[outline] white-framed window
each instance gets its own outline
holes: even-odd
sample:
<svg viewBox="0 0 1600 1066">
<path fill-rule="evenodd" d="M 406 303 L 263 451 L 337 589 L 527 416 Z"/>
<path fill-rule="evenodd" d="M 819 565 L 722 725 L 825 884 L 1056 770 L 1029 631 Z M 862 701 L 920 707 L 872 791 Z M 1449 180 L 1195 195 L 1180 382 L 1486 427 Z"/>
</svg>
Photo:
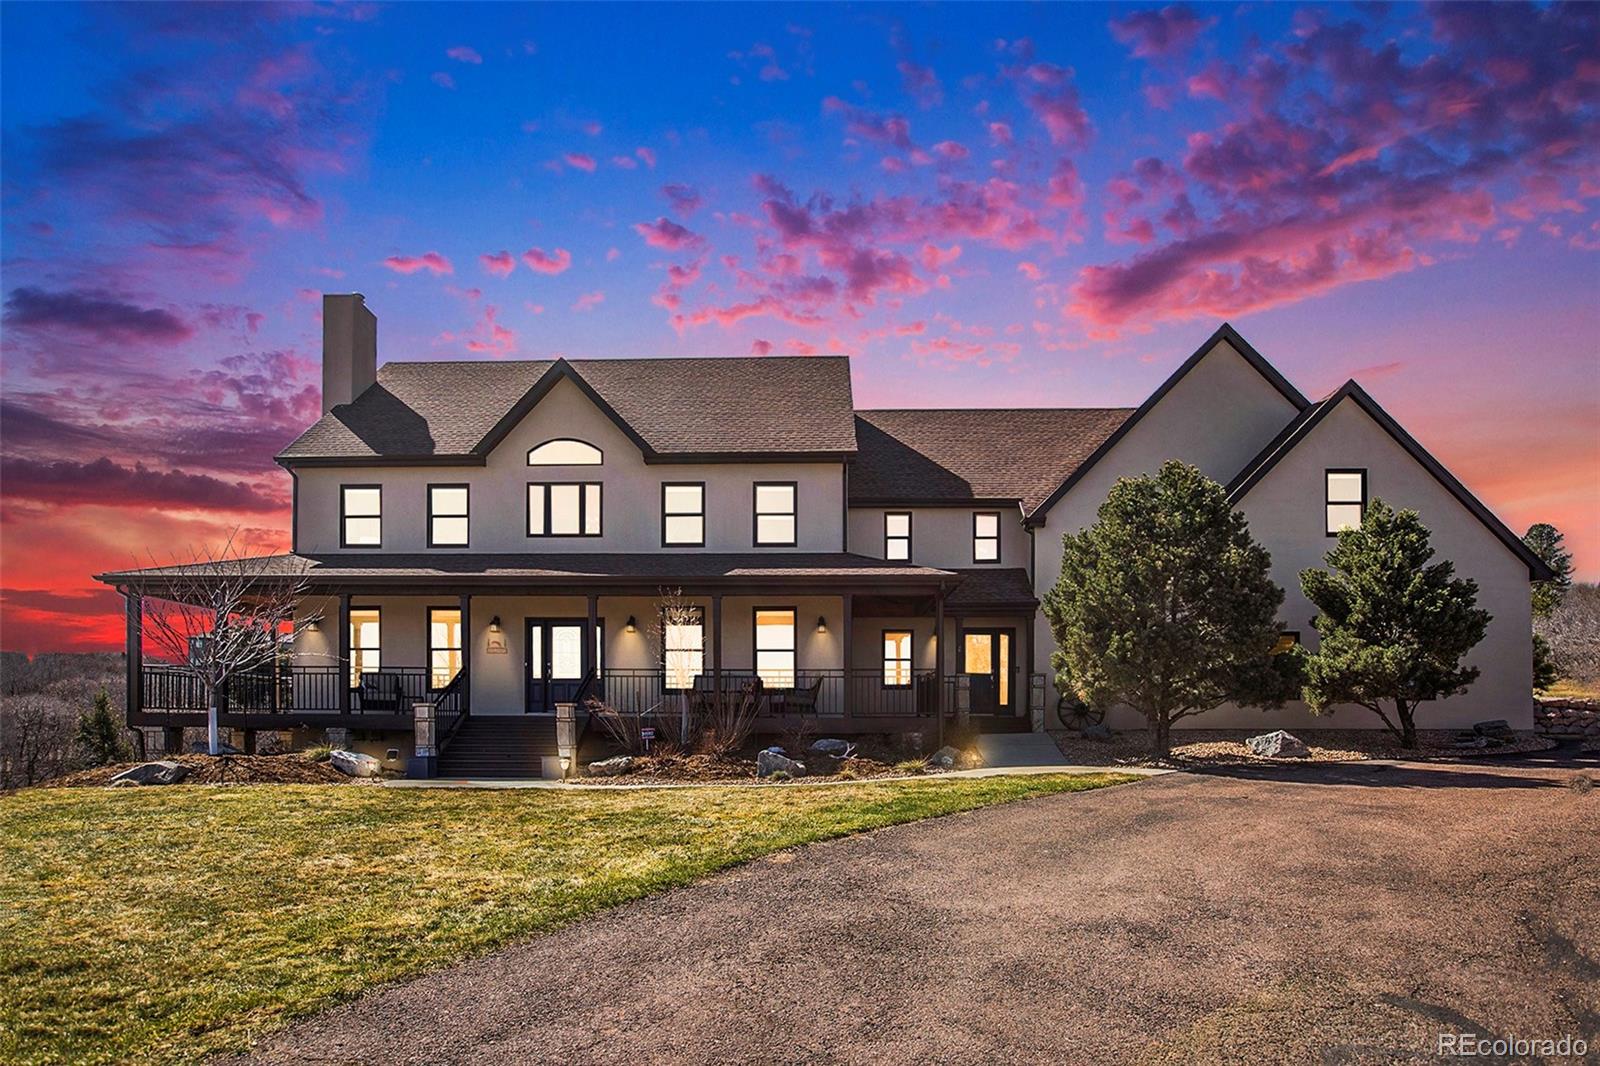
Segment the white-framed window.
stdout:
<svg viewBox="0 0 1600 1066">
<path fill-rule="evenodd" d="M 759 607 L 754 610 L 755 670 L 764 685 L 769 688 L 787 689 L 796 687 L 796 612 L 794 608 Z"/>
<path fill-rule="evenodd" d="M 912 557 L 912 512 L 886 512 L 884 516 L 884 559 L 892 561 L 910 561 Z"/>
<path fill-rule="evenodd" d="M 973 562 L 978 563 L 998 563 L 1000 559 L 1000 514 L 996 512 L 976 512 L 973 517 Z"/>
<path fill-rule="evenodd" d="M 353 687 L 359 685 L 363 674 L 376 672 L 381 669 L 381 611 L 377 608 L 353 608 L 349 612 L 350 626 L 351 681 Z"/>
<path fill-rule="evenodd" d="M 603 453 L 599 448 L 577 439 L 554 439 L 531 448 L 527 456 L 527 466 L 558 466 L 603 465 Z"/>
<path fill-rule="evenodd" d="M 598 537 L 602 535 L 602 503 L 600 483 L 529 483 L 527 487 L 527 536 L 532 537 Z"/>
<path fill-rule="evenodd" d="M 429 526 L 428 541 L 429 547 L 466 547 L 469 543 L 469 519 L 468 514 L 469 486 L 465 484 L 433 484 L 428 487 L 429 501 Z"/>
<path fill-rule="evenodd" d="M 705 546 L 705 482 L 679 483 L 663 482 L 662 487 L 662 546 Z"/>
<path fill-rule="evenodd" d="M 693 688 L 696 680 L 704 671 L 705 630 L 703 608 L 697 606 L 663 607 L 661 621 L 665 688 L 671 691 L 683 691 Z"/>
<path fill-rule="evenodd" d="M 754 484 L 754 518 L 753 541 L 757 546 L 794 546 L 796 542 L 796 509 L 797 485 L 793 482 L 769 482 Z"/>
<path fill-rule="evenodd" d="M 382 547 L 382 485 L 341 485 L 341 547 Z"/>
<path fill-rule="evenodd" d="M 895 630 L 884 630 L 883 635 L 883 684 L 885 688 L 909 688 L 912 684 L 912 649 L 913 635 L 911 631 Z"/>
<path fill-rule="evenodd" d="M 1367 500 L 1367 471 L 1363 469 L 1330 469 L 1325 472 L 1325 531 L 1328 536 L 1335 536 L 1343 529 L 1359 527 L 1363 519 Z"/>
<path fill-rule="evenodd" d="M 448 685 L 460 671 L 462 663 L 462 618 L 460 609 L 453 607 L 429 608 L 428 616 L 429 628 L 429 687 L 434 690 L 440 690 Z"/>
</svg>

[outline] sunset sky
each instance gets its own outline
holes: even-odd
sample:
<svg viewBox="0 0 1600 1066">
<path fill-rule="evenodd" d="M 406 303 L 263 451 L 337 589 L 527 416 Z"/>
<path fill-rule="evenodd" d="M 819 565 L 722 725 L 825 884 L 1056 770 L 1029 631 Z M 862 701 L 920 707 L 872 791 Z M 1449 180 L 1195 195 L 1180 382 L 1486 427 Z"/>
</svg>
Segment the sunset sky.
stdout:
<svg viewBox="0 0 1600 1066">
<path fill-rule="evenodd" d="M 0 409 L 0 646 L 23 651 L 121 649 L 120 601 L 88 575 L 215 542 L 236 525 L 259 548 L 286 547 L 290 482 L 270 457 L 319 414 L 320 293 L 362 291 L 379 319 L 380 360 L 842 353 L 853 355 L 857 406 L 1135 406 L 1225 318 L 1309 396 L 1356 378 L 1517 532 L 1542 519 L 1563 528 L 1585 579 L 1600 573 L 1600 6 L 1090 6 L 244 6 L 4 5 L 3 18 L 3 405 Z"/>
</svg>

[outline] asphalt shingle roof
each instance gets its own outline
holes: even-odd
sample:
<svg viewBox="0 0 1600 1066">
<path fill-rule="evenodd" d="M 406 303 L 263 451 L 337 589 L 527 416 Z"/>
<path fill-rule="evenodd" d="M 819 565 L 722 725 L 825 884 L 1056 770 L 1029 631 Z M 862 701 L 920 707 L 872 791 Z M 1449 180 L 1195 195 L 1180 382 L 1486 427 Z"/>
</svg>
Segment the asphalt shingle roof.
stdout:
<svg viewBox="0 0 1600 1066">
<path fill-rule="evenodd" d="M 850 497 L 852 504 L 883 501 L 920 502 L 960 502 L 966 500 L 1019 500 L 1026 513 L 1031 513 L 1132 414 L 1132 408 L 1073 408 L 1069 409 L 973 409 L 860 411 L 856 415 L 857 455 L 850 472 Z"/>
</svg>

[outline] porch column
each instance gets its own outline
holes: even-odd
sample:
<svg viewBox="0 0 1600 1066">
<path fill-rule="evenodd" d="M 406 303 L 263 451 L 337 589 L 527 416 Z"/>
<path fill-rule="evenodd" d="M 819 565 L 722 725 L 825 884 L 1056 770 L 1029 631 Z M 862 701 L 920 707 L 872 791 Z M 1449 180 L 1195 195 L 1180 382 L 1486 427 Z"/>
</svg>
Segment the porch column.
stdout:
<svg viewBox="0 0 1600 1066">
<path fill-rule="evenodd" d="M 852 627 L 853 603 L 853 595 L 847 591 L 841 597 L 843 614 L 841 631 L 842 647 L 842 667 L 844 676 L 842 713 L 846 719 L 852 718 L 855 681 L 852 674 L 853 648 Z"/>
<path fill-rule="evenodd" d="M 719 698 L 722 692 L 722 653 L 723 645 L 722 606 L 722 593 L 715 593 L 712 597 L 712 617 L 713 637 L 712 652 L 713 692 L 717 693 Z"/>
<path fill-rule="evenodd" d="M 462 593 L 459 597 L 459 607 L 461 627 L 461 672 L 466 677 L 460 693 L 460 706 L 463 714 L 470 714 L 470 692 L 472 683 L 471 670 L 471 660 L 473 644 L 471 621 L 471 607 L 472 595 Z"/>
<path fill-rule="evenodd" d="M 944 746 L 944 724 L 943 685 L 945 673 L 944 622 L 944 589 L 941 584 L 936 595 L 935 614 L 935 698 L 934 702 L 937 721 L 937 739 L 939 748 Z"/>
<path fill-rule="evenodd" d="M 351 642 L 350 627 L 351 597 L 349 593 L 341 593 L 339 600 L 338 624 L 339 672 L 336 677 L 336 689 L 338 700 L 338 710 L 341 715 L 348 716 L 351 712 Z"/>
<path fill-rule="evenodd" d="M 142 597 L 131 590 L 124 590 L 126 605 L 126 636 L 125 643 L 126 665 L 126 685 L 125 702 L 128 724 L 132 725 L 136 715 L 142 714 Z"/>
<path fill-rule="evenodd" d="M 586 638 L 584 642 L 582 659 L 585 677 L 597 668 L 595 652 L 596 648 L 597 622 L 598 612 L 597 608 L 598 596 L 591 593 L 587 598 L 587 625 Z"/>
</svg>

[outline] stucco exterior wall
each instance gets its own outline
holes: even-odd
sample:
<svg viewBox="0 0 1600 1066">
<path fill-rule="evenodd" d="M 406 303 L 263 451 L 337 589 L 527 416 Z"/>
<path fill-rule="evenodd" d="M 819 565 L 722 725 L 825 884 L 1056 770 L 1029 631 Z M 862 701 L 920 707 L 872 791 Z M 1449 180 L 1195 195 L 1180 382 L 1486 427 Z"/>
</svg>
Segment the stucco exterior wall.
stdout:
<svg viewBox="0 0 1600 1066">
<path fill-rule="evenodd" d="M 1041 600 L 1060 577 L 1062 534 L 1079 531 L 1093 523 L 1112 486 L 1119 478 L 1156 472 L 1164 461 L 1176 458 L 1195 465 L 1213 479 L 1225 484 L 1294 417 L 1298 409 L 1225 341 L 1220 341 L 1046 515 L 1044 526 L 1035 531 L 1035 591 Z M 1055 644 L 1043 611 L 1036 616 L 1037 651 L 1036 670 L 1050 674 L 1049 659 Z"/>
<path fill-rule="evenodd" d="M 296 519 L 297 549 L 309 553 L 340 552 L 340 485 L 382 484 L 382 553 L 750 551 L 838 552 L 844 541 L 843 462 L 646 464 L 637 446 L 570 381 L 560 381 L 489 456 L 485 466 L 299 468 Z M 602 483 L 602 537 L 527 537 L 526 501 L 528 482 L 593 482 Z M 705 481 L 706 532 L 704 549 L 661 547 L 661 483 Z M 759 547 L 753 544 L 753 486 L 756 481 L 796 482 L 796 544 L 793 548 Z M 469 484 L 470 547 L 428 549 L 428 485 L 444 483 Z M 556 438 L 575 438 L 595 445 L 605 454 L 600 466 L 528 466 L 525 459 L 531 447 Z"/>
<path fill-rule="evenodd" d="M 1030 537 L 1021 520 L 1021 512 L 1016 504 L 1002 506 L 898 507 L 852 507 L 849 511 L 851 552 L 873 558 L 885 558 L 884 516 L 889 511 L 912 513 L 912 562 L 926 566 L 963 569 L 982 567 L 1027 568 L 1031 566 Z M 975 563 L 973 557 L 973 515 L 980 512 L 998 512 L 1000 516 L 1000 560 L 996 563 Z"/>
</svg>

